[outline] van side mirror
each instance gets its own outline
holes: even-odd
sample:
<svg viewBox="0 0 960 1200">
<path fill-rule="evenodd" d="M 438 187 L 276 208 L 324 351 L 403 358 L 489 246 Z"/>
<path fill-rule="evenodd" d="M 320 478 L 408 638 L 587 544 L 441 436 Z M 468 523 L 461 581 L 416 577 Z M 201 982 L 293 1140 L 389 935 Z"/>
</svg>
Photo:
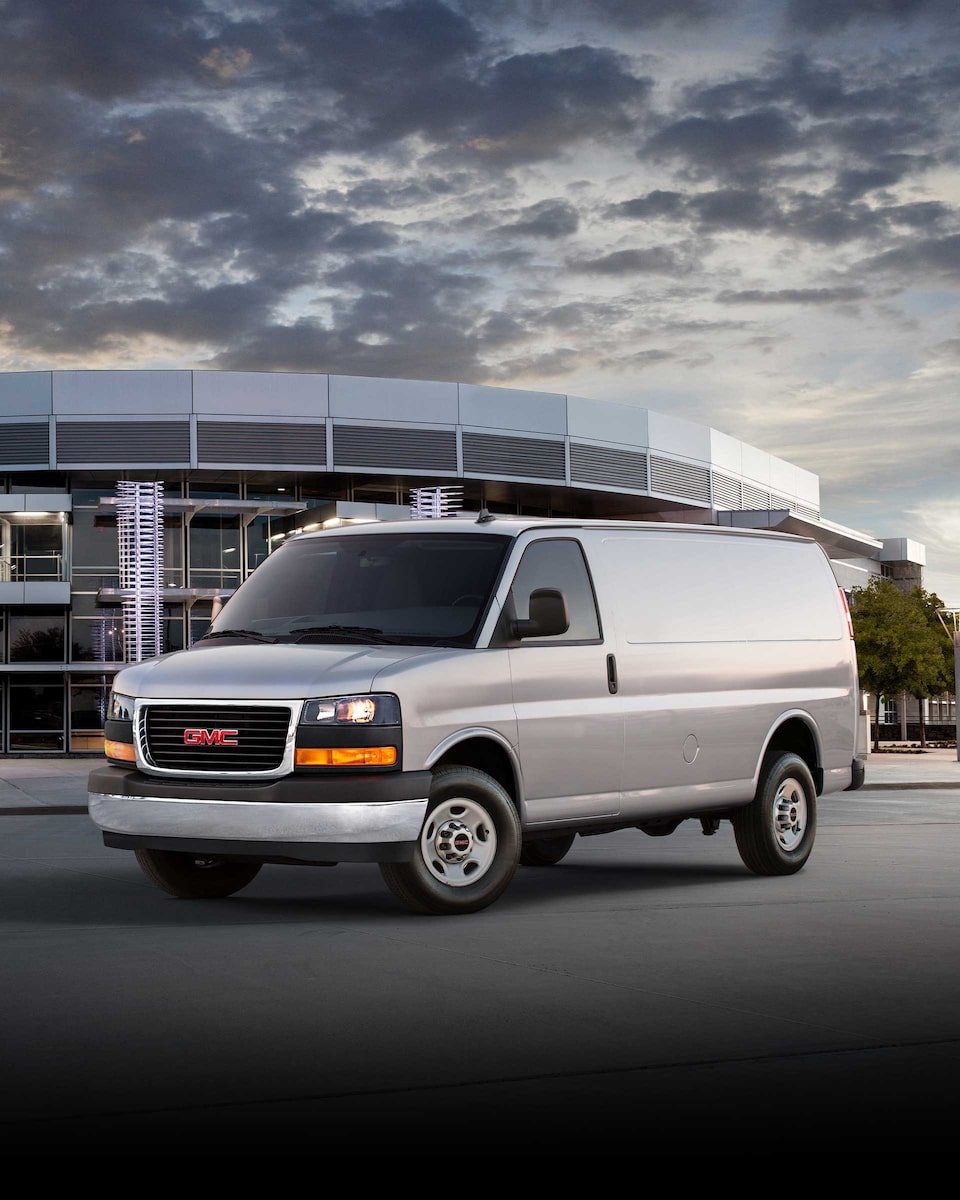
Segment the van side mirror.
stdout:
<svg viewBox="0 0 960 1200">
<path fill-rule="evenodd" d="M 533 637 L 542 637 L 557 636 L 567 632 L 570 623 L 568 606 L 565 597 L 559 590 L 550 588 L 539 588 L 531 592 L 529 600 L 529 616 L 527 620 L 513 620 L 513 636 L 518 639 Z"/>
</svg>

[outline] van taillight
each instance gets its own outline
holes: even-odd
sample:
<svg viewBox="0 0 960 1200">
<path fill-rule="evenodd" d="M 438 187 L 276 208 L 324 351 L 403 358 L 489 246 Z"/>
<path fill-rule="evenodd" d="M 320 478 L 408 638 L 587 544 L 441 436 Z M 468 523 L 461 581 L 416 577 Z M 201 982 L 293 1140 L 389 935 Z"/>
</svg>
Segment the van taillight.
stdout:
<svg viewBox="0 0 960 1200">
<path fill-rule="evenodd" d="M 847 600 L 846 594 L 843 588 L 838 588 L 844 612 L 846 618 L 849 636 L 852 639 L 854 639 L 854 631 L 850 612 Z"/>
</svg>

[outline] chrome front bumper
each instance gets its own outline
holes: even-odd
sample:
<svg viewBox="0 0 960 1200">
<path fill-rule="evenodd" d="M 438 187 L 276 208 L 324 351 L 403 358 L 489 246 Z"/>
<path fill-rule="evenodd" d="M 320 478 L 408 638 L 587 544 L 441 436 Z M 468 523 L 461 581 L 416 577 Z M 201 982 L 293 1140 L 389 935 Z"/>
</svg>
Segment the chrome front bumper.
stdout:
<svg viewBox="0 0 960 1200">
<path fill-rule="evenodd" d="M 352 843 L 356 844 L 414 842 L 419 836 L 427 808 L 427 798 L 386 802 L 296 803 L 267 802 L 121 795 L 89 792 L 90 817 L 106 833 L 176 838 L 291 843 Z"/>
</svg>

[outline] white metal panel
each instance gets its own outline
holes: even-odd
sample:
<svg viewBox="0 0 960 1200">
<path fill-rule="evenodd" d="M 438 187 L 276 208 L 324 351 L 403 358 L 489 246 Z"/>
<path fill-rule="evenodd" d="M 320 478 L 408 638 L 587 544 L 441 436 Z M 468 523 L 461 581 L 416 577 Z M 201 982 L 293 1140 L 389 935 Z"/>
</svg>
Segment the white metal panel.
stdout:
<svg viewBox="0 0 960 1200">
<path fill-rule="evenodd" d="M 567 396 L 567 418 L 569 435 L 573 438 L 580 438 L 617 443 L 633 447 L 645 447 L 648 443 L 648 411 L 644 408 L 576 396 Z"/>
<path fill-rule="evenodd" d="M 160 414 L 189 413 L 191 409 L 191 372 L 174 370 L 92 370 L 88 371 L 53 371 L 53 413 L 65 415 Z"/>
<path fill-rule="evenodd" d="M 819 475 L 799 467 L 794 467 L 797 491 L 797 497 L 802 503 L 819 509 L 820 500 Z"/>
<path fill-rule="evenodd" d="M 279 417 L 287 416 L 322 417 L 328 413 L 328 375 L 320 373 L 193 371 L 193 412 L 204 414 L 245 415 Z"/>
<path fill-rule="evenodd" d="M 48 415 L 52 410 L 51 371 L 39 371 L 37 372 L 13 372 L 0 374 L 0 411 L 6 416 L 14 416 L 40 414 Z"/>
<path fill-rule="evenodd" d="M 710 458 L 712 466 L 723 472 L 738 476 L 742 474 L 743 443 L 739 440 L 710 427 Z"/>
<path fill-rule="evenodd" d="M 771 455 L 769 460 L 770 466 L 770 489 L 780 495 L 792 498 L 797 497 L 797 489 L 796 466 L 780 458 Z"/>
<path fill-rule="evenodd" d="M 770 483 L 770 455 L 743 442 L 742 447 L 743 477 L 764 488 L 768 488 Z"/>
<path fill-rule="evenodd" d="M 567 397 L 561 394 L 492 387 L 481 385 L 459 384 L 459 416 L 461 424 L 497 429 L 559 434 L 567 434 Z"/>
<path fill-rule="evenodd" d="M 63 512 L 72 510 L 72 497 L 66 494 L 58 493 L 11 493 L 0 495 L 0 513 L 25 512 L 31 513 L 46 512 Z"/>
<path fill-rule="evenodd" d="M 649 447 L 671 454 L 698 460 L 706 464 L 711 460 L 710 428 L 684 419 L 649 411 L 648 417 Z"/>
<path fill-rule="evenodd" d="M 457 421 L 457 383 L 342 376 L 330 376 L 330 413 L 337 417 L 387 421 L 409 421 L 455 425 Z"/>
<path fill-rule="evenodd" d="M 883 548 L 877 556 L 878 560 L 886 562 L 897 561 L 910 562 L 920 565 L 926 565 L 925 545 L 908 538 L 883 538 Z"/>
</svg>

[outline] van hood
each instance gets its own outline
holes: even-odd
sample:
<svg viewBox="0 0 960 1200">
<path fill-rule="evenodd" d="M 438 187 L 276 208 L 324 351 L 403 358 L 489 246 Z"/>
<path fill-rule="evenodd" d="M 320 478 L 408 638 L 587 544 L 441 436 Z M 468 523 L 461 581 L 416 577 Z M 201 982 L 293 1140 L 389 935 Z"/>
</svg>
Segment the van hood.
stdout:
<svg viewBox="0 0 960 1200">
<path fill-rule="evenodd" d="M 388 667 L 422 655 L 437 653 L 431 646 L 373 646 L 365 645 L 221 643 L 211 642 L 126 667 L 115 677 L 113 688 L 118 692 L 149 699 L 292 699 L 361 693 L 371 690 L 376 675 Z"/>
</svg>

